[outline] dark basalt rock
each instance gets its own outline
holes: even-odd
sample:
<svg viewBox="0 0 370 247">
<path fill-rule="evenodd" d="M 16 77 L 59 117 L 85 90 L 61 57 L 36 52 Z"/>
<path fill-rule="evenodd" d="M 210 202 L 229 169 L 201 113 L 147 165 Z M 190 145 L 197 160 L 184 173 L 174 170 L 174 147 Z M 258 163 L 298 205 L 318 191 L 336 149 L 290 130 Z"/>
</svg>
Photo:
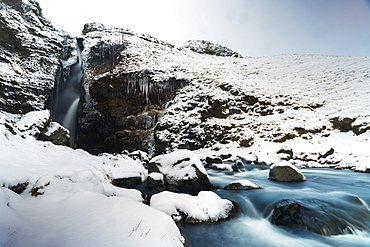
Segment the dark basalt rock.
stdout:
<svg viewBox="0 0 370 247">
<path fill-rule="evenodd" d="M 140 71 L 142 72 L 124 73 L 117 74 L 115 75 L 109 74 L 98 79 L 90 82 L 89 90 L 91 98 L 97 103 L 93 106 L 85 107 L 82 114 L 81 120 L 81 124 L 77 140 L 77 145 L 91 152 L 120 152 L 123 150 L 133 151 L 139 149 L 147 152 L 151 152 L 154 127 L 165 108 L 165 104 L 173 98 L 176 91 L 186 85 L 188 81 L 171 78 L 167 81 L 159 82 L 151 79 L 151 73 L 148 71 Z"/>
<path fill-rule="evenodd" d="M 142 183 L 142 179 L 141 176 L 136 176 L 138 177 L 133 177 L 121 178 L 113 179 L 112 182 L 113 185 L 119 187 L 124 188 L 128 188 L 128 187 Z"/>
<path fill-rule="evenodd" d="M 304 181 L 307 179 L 306 178 L 299 169 L 295 167 L 288 162 L 286 161 L 282 161 L 281 163 L 275 164 L 270 167 L 269 174 L 269 178 L 279 182 L 297 182 Z"/>
<path fill-rule="evenodd" d="M 245 181 L 235 181 L 229 184 L 224 187 L 225 190 L 245 190 L 258 189 L 262 189 L 258 185 L 248 180 L 243 180 Z"/>
<path fill-rule="evenodd" d="M 147 187 L 152 190 L 156 192 L 160 192 L 165 190 L 164 177 L 162 173 L 153 172 L 148 176 L 147 181 Z M 159 179 L 154 175 L 156 175 L 161 178 Z"/>
<path fill-rule="evenodd" d="M 24 191 L 25 191 L 27 187 L 29 184 L 28 180 L 27 182 L 21 183 L 16 184 L 18 185 L 8 186 L 9 189 L 18 194 L 20 194 Z"/>
<path fill-rule="evenodd" d="M 353 228 L 366 229 L 366 219 L 370 220 L 370 214 L 365 212 L 365 208 L 361 207 L 361 203 L 356 198 L 352 198 L 350 202 L 354 203 L 352 213 L 347 213 L 349 208 L 345 209 L 342 205 L 327 202 L 315 199 L 290 200 L 286 199 L 279 202 L 275 205 L 271 221 L 273 224 L 286 227 L 294 231 L 308 230 L 324 236 L 353 233 Z"/>
</svg>

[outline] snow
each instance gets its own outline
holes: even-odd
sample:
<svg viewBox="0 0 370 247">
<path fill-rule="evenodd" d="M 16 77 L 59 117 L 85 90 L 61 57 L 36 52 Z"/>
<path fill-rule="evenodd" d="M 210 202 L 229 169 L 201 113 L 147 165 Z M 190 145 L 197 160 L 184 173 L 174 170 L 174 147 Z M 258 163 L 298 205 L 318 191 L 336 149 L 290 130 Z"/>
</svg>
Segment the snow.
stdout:
<svg viewBox="0 0 370 247">
<path fill-rule="evenodd" d="M 169 154 L 158 155 L 149 162 L 159 164 L 158 167 L 161 173 L 165 174 L 166 176 L 171 177 L 177 180 L 182 180 L 195 179 L 199 177 L 196 173 L 196 169 L 192 166 L 195 165 L 202 174 L 208 175 L 205 169 L 197 155 L 190 151 L 185 149 L 181 150 L 177 150 Z"/>
<path fill-rule="evenodd" d="M 160 181 L 164 182 L 164 177 L 163 173 L 155 172 L 153 172 L 149 174 L 149 177 L 153 179 L 153 180 Z"/>
<path fill-rule="evenodd" d="M 193 219 L 195 222 L 204 221 L 211 222 L 216 221 L 227 218 L 233 207 L 233 204 L 229 200 L 223 199 L 213 192 L 209 191 L 202 191 L 196 196 L 185 194 L 180 194 L 166 191 L 153 195 L 150 202 L 151 207 L 155 208 L 173 217 L 174 219 L 179 220 L 182 218 L 180 212 L 186 214 L 186 221 L 191 222 Z"/>
<path fill-rule="evenodd" d="M 49 123 L 51 119 L 50 112 L 49 110 L 44 110 L 40 111 L 33 111 L 26 114 L 22 116 L 21 120 L 16 125 L 20 131 L 25 132 L 26 135 L 36 136 L 40 131 L 41 129 L 45 128 L 48 123 Z"/>
<path fill-rule="evenodd" d="M 141 164 L 124 155 L 116 155 L 104 154 L 100 156 L 93 156 L 82 150 L 76 150 L 66 147 L 53 145 L 49 142 L 38 141 L 33 138 L 24 138 L 10 133 L 5 124 L 12 125 L 17 125 L 17 119 L 24 124 L 32 124 L 30 119 L 34 119 L 32 114 L 20 120 L 15 116 L 9 118 L 10 114 L 0 114 L 0 246 L 7 246 L 153 246 L 183 246 L 183 238 L 172 219 L 165 214 L 142 203 L 141 192 L 131 189 L 125 189 L 116 187 L 111 184 L 111 178 L 135 174 L 140 174 L 145 181 L 147 175 L 146 171 Z M 27 184 L 26 189 L 19 195 L 7 188 L 19 184 Z"/>
<path fill-rule="evenodd" d="M 256 184 L 254 183 L 249 180 L 245 179 L 240 179 L 242 180 L 237 180 L 230 183 L 233 184 L 239 184 L 244 187 L 245 187 L 258 188 L 256 189 L 261 188 Z"/>
</svg>

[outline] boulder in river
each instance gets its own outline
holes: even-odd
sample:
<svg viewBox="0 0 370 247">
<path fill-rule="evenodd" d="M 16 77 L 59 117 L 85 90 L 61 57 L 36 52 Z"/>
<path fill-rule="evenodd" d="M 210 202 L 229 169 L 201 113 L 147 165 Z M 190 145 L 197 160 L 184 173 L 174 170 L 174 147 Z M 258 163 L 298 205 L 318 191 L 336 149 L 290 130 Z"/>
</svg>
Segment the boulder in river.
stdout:
<svg viewBox="0 0 370 247">
<path fill-rule="evenodd" d="M 186 193 L 195 194 L 203 190 L 209 190 L 213 187 L 209 179 L 206 171 L 202 164 L 201 160 L 195 154 L 188 150 L 178 150 L 169 154 L 165 154 L 154 157 L 150 162 L 148 167 L 149 173 L 156 172 L 162 173 L 164 177 L 164 184 L 166 189 L 171 191 L 178 192 L 182 192 Z"/>
<path fill-rule="evenodd" d="M 307 179 L 306 178 L 300 170 L 287 161 L 282 161 L 278 163 L 271 166 L 270 169 L 269 174 L 269 178 L 279 182 L 293 182 L 304 181 Z"/>
<path fill-rule="evenodd" d="M 308 199 L 292 200 L 286 199 L 279 202 L 274 206 L 273 214 L 271 220 L 273 224 L 286 227 L 295 230 L 300 230 L 304 229 L 324 236 L 343 234 L 353 233 L 354 229 L 366 229 L 366 222 L 370 217 L 370 215 L 367 210 L 357 198 L 351 197 L 348 202 L 328 202 L 316 199 Z M 347 212 L 351 207 L 351 213 Z M 347 203 L 351 203 L 348 206 Z"/>
<path fill-rule="evenodd" d="M 245 180 L 237 180 L 232 182 L 226 186 L 225 185 L 224 189 L 229 190 L 244 190 L 257 189 L 261 189 L 259 188 L 261 187 L 254 183 L 249 180 L 243 179 Z"/>
<path fill-rule="evenodd" d="M 186 194 L 182 194 L 165 191 L 152 196 L 150 202 L 150 206 L 171 216 L 175 220 L 181 220 L 190 223 L 215 222 L 222 219 L 226 219 L 234 213 L 234 206 L 232 202 L 226 199 L 223 199 L 213 192 L 209 191 L 202 191 L 196 196 Z"/>
</svg>

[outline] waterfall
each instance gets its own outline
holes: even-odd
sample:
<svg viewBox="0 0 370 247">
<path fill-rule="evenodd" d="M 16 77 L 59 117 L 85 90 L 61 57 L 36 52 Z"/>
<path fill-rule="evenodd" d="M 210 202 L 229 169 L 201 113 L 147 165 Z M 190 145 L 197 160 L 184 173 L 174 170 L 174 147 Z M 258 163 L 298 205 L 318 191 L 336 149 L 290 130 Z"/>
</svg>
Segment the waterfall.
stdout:
<svg viewBox="0 0 370 247">
<path fill-rule="evenodd" d="M 76 131 L 77 127 L 78 115 L 77 117 L 79 107 L 80 99 L 83 93 L 82 80 L 83 82 L 83 62 L 81 54 L 83 49 L 82 39 L 77 39 L 77 45 L 76 49 L 77 53 L 77 61 L 70 66 L 65 68 L 63 66 L 60 70 L 56 79 L 55 84 L 54 90 L 48 101 L 47 106 L 51 111 L 53 121 L 59 122 L 63 126 L 69 130 L 70 134 L 70 147 L 74 146 L 76 141 Z M 64 75 L 69 71 L 68 76 Z"/>
</svg>

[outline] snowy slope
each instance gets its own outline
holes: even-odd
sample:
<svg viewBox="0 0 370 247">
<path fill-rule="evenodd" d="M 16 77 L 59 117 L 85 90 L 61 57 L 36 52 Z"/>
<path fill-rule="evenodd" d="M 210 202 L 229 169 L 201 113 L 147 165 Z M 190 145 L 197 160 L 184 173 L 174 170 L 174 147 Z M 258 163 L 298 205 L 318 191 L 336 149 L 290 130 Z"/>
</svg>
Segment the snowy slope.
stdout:
<svg viewBox="0 0 370 247">
<path fill-rule="evenodd" d="M 143 204 L 140 191 L 119 188 L 112 185 L 109 178 L 129 176 L 131 174 L 142 174 L 144 180 L 147 176 L 144 167 L 127 156 L 117 156 L 105 154 L 100 156 L 93 156 L 84 151 L 54 145 L 48 142 L 37 141 L 31 136 L 24 138 L 13 134 L 18 131 L 16 127 L 19 121 L 17 116 L 0 113 L 0 246 L 7 246 L 136 246 L 182 246 L 183 239 L 173 220 L 163 213 Z"/>
<path fill-rule="evenodd" d="M 369 154 L 367 150 L 369 146 L 370 112 L 370 57 L 347 57 L 312 55 L 283 55 L 270 57 L 250 58 L 221 57 L 196 53 L 184 48 L 175 48 L 168 44 L 154 39 L 146 39 L 122 29 L 106 27 L 100 24 L 90 24 L 99 26 L 85 34 L 85 59 L 88 59 L 89 49 L 97 46 L 98 42 L 104 41 L 108 44 L 115 45 L 121 44 L 125 47 L 114 59 L 115 66 L 108 72 L 100 75 L 88 70 L 88 78 L 98 78 L 102 76 L 144 71 L 151 76 L 150 80 L 159 82 L 167 80 L 172 77 L 185 80 L 190 83 L 177 93 L 176 97 L 170 102 L 163 116 L 157 124 L 154 133 L 157 153 L 162 153 L 181 148 L 198 150 L 198 154 L 204 157 L 211 152 L 217 155 L 231 153 L 233 157 L 240 156 L 244 158 L 256 157 L 251 161 L 270 164 L 277 162 L 282 158 L 276 152 L 287 145 L 293 151 L 291 162 L 300 166 L 343 167 L 358 167 L 361 171 L 369 162 Z M 322 156 L 333 147 L 334 153 L 326 157 Z M 140 86 L 140 90 L 146 92 L 149 83 Z"/>
</svg>

